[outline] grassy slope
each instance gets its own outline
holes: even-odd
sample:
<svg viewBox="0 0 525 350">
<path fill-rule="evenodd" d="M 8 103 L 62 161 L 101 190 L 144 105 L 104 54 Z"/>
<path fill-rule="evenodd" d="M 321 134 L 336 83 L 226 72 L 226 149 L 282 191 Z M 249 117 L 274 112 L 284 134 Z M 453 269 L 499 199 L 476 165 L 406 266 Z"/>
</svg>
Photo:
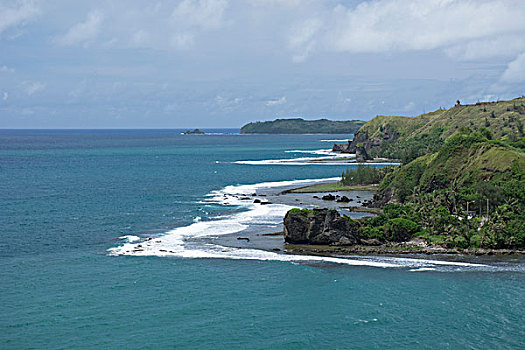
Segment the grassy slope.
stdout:
<svg viewBox="0 0 525 350">
<path fill-rule="evenodd" d="M 329 183 L 317 184 L 309 186 L 301 187 L 289 190 L 283 191 L 283 193 L 319 193 L 326 192 L 349 191 L 374 191 L 378 189 L 377 185 L 345 185 L 340 182 L 331 182 Z"/>
<path fill-rule="evenodd" d="M 525 154 L 522 150 L 511 147 L 500 141 L 494 141 L 478 139 L 472 135 L 456 134 L 447 140 L 444 146 L 438 152 L 425 155 L 397 168 L 392 175 L 385 178 L 380 186 L 381 191 L 385 191 L 389 188 L 393 189 L 393 196 L 399 200 L 403 201 L 411 194 L 413 189 L 417 187 L 420 191 L 428 193 L 438 189 L 466 186 L 475 186 L 481 183 L 489 181 L 497 182 L 509 180 L 513 175 L 513 169 L 517 169 L 518 173 L 525 174 Z"/>
<path fill-rule="evenodd" d="M 416 140 L 424 144 L 426 138 L 430 138 L 434 134 L 438 142 L 435 148 L 427 151 L 437 150 L 440 138 L 441 142 L 463 126 L 476 130 L 483 128 L 490 130 L 495 139 L 513 139 L 525 136 L 523 130 L 525 122 L 525 98 L 521 97 L 514 100 L 462 106 L 464 105 L 455 106 L 447 110 L 440 110 L 415 117 L 398 117 L 378 116 L 362 126 L 354 139 L 354 144 L 363 143 L 369 152 L 371 149 L 374 156 L 392 156 L 393 152 L 388 149 L 393 147 L 402 148 L 404 144 L 408 145 Z"/>
</svg>

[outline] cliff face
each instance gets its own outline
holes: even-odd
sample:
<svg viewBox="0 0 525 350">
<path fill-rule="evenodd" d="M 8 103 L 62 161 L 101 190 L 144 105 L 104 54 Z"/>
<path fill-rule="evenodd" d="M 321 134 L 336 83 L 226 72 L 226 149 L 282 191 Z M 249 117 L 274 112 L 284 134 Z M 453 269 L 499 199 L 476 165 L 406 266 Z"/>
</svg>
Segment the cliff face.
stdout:
<svg viewBox="0 0 525 350">
<path fill-rule="evenodd" d="M 340 216 L 336 210 L 330 209 L 314 209 L 312 210 L 290 210 L 286 215 L 284 219 L 284 236 L 285 242 L 295 244 L 313 244 L 326 245 L 330 244 L 345 245 L 354 245 L 360 243 L 358 228 L 358 224 L 344 217 Z"/>
<path fill-rule="evenodd" d="M 394 159 L 401 159 L 404 163 L 426 154 L 438 151 L 446 139 L 462 127 L 468 127 L 474 131 L 489 130 L 494 139 L 516 139 L 524 136 L 525 112 L 525 98 L 518 98 L 513 100 L 487 103 L 480 103 L 472 105 L 457 105 L 447 110 L 442 109 L 415 117 L 378 116 L 363 125 L 355 135 L 353 140 L 345 151 L 349 153 L 356 153 L 357 148 L 361 147 L 372 157 L 384 157 Z"/>
</svg>

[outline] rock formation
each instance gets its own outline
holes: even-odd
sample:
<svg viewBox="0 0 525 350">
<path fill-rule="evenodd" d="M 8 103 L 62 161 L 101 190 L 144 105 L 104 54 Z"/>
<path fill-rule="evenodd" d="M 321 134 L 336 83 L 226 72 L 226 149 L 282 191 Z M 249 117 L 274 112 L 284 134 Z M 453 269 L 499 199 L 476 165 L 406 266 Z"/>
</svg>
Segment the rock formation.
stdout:
<svg viewBox="0 0 525 350">
<path fill-rule="evenodd" d="M 336 210 L 330 209 L 318 209 L 308 210 L 292 210 L 287 213 L 284 219 L 284 236 L 285 242 L 295 244 L 313 244 L 326 245 L 330 244 L 343 245 L 354 245 L 360 243 L 357 223 L 346 217 L 341 216 Z"/>
</svg>

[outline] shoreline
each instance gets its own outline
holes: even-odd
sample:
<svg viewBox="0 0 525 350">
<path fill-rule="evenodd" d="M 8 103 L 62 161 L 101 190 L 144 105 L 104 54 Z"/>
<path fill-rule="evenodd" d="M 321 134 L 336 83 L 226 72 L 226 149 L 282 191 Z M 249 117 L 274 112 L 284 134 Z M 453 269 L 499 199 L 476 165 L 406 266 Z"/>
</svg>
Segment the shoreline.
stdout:
<svg viewBox="0 0 525 350">
<path fill-rule="evenodd" d="M 447 248 L 439 246 L 428 246 L 420 239 L 415 238 L 412 242 L 392 243 L 377 245 L 354 245 L 350 246 L 332 245 L 289 244 L 284 242 L 283 231 L 263 232 L 252 230 L 249 232 L 239 232 L 226 235 L 214 239 L 215 243 L 227 247 L 255 249 L 271 252 L 277 252 L 281 254 L 332 257 L 343 257 L 353 255 L 402 256 L 442 256 L 449 259 L 456 256 L 469 257 L 511 257 L 522 258 L 525 254 L 525 250 L 497 249 L 465 249 Z M 305 199 L 295 204 L 299 207 L 311 206 L 314 202 L 311 198 L 308 203 L 309 195 L 315 193 L 320 194 L 336 191 L 330 190 L 321 193 L 322 185 L 331 185 L 339 183 L 333 182 L 313 184 L 284 190 L 277 195 L 272 197 L 272 204 L 285 204 L 290 205 L 290 201 L 283 200 L 289 196 L 301 196 Z M 376 214 L 380 214 L 382 209 L 367 208 L 360 206 L 348 206 L 348 203 L 335 203 L 335 201 L 322 201 L 323 204 L 336 205 L 339 210 L 347 210 L 351 212 L 360 212 Z M 296 192 L 293 190 L 304 189 L 317 189 L 317 191 L 300 191 Z M 352 191 L 350 186 L 340 191 Z"/>
<path fill-rule="evenodd" d="M 336 182 L 331 182 L 319 184 L 310 185 L 294 188 L 282 191 L 281 194 L 294 193 L 312 193 L 329 192 L 352 191 L 376 191 L 378 188 L 378 184 L 366 185 L 343 185 L 338 181 Z"/>
<path fill-rule="evenodd" d="M 525 250 L 497 249 L 464 249 L 460 250 L 453 248 L 448 248 L 432 246 L 418 246 L 401 243 L 397 244 L 387 244 L 375 246 L 365 245 L 344 246 L 330 245 L 311 245 L 291 244 L 285 243 L 284 246 L 286 251 L 292 254 L 298 254 L 302 253 L 323 255 L 327 254 L 331 255 L 335 254 L 340 255 L 357 254 L 370 255 L 368 254 L 385 255 L 408 255 L 415 254 L 452 256 L 462 255 L 467 256 L 508 256 L 523 257 L 525 254 Z"/>
</svg>

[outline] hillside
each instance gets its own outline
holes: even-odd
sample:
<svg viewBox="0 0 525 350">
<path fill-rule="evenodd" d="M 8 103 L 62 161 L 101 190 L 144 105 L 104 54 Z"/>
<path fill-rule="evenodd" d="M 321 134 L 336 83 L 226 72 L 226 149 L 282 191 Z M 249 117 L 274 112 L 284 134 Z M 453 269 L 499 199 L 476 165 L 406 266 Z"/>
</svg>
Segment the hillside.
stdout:
<svg viewBox="0 0 525 350">
<path fill-rule="evenodd" d="M 241 128 L 241 133 L 244 134 L 325 134 L 353 134 L 363 126 L 365 122 L 356 120 L 348 121 L 331 121 L 326 119 L 312 120 L 306 120 L 299 118 L 295 118 L 293 119 L 277 119 L 273 121 L 257 122 L 248 123 Z"/>
<path fill-rule="evenodd" d="M 373 206 L 390 208 L 390 219 L 403 219 L 419 225 L 419 235 L 434 243 L 440 243 L 462 248 L 472 247 L 495 248 L 525 248 L 525 229 L 522 224 L 525 220 L 525 151 L 515 147 L 509 142 L 489 140 L 481 134 L 462 126 L 455 134 L 448 137 L 439 151 L 422 156 L 395 169 L 382 180 L 379 191 L 374 197 Z M 371 218 L 365 225 L 365 230 L 371 237 L 380 236 L 386 222 Z M 461 220 L 467 216 L 472 216 L 471 220 Z"/>
<path fill-rule="evenodd" d="M 349 153 L 355 153 L 357 148 L 364 148 L 370 157 L 383 157 L 400 159 L 405 163 L 427 153 L 436 151 L 444 144 L 444 140 L 462 127 L 467 127 L 475 131 L 489 130 L 494 139 L 514 141 L 524 136 L 525 110 L 525 98 L 521 97 L 513 100 L 496 102 L 480 103 L 472 105 L 457 105 L 447 110 L 442 109 L 415 117 L 398 117 L 378 116 L 363 125 L 356 134 L 349 148 Z"/>
</svg>

